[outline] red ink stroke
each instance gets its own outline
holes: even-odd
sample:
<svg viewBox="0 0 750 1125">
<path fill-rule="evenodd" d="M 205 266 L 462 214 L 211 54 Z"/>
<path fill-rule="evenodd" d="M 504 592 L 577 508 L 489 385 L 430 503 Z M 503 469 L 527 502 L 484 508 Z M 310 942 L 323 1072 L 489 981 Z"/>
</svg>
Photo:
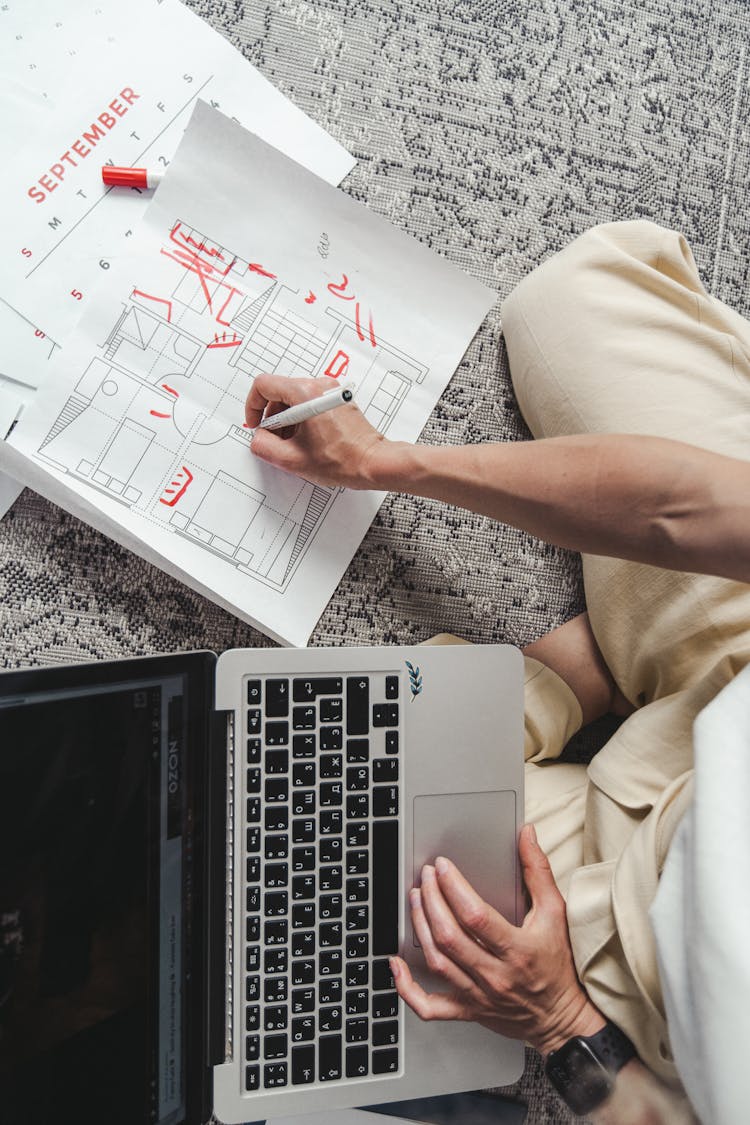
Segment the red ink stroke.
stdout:
<svg viewBox="0 0 750 1125">
<path fill-rule="evenodd" d="M 369 316 L 369 334 L 370 340 L 372 347 L 377 347 L 377 341 L 375 336 L 373 322 L 372 314 L 370 311 Z"/>
<path fill-rule="evenodd" d="M 161 497 L 159 502 L 167 506 L 172 507 L 176 505 L 179 500 L 184 494 L 190 484 L 194 479 L 193 475 L 187 467 L 183 465 L 176 475 L 176 479 L 171 482 L 171 485 L 164 490 L 165 495 L 173 497 L 168 500 Z M 175 495 L 174 489 L 181 485 Z M 184 474 L 184 484 L 180 481 Z"/>
<path fill-rule="evenodd" d="M 152 409 L 150 412 L 151 415 L 158 418 L 166 419 L 171 416 L 167 413 L 162 413 Z"/>
<path fill-rule="evenodd" d="M 306 304 L 310 304 L 314 303 L 316 299 L 316 295 L 311 291 L 309 291 L 309 296 L 304 299 Z"/>
<path fill-rule="evenodd" d="M 363 333 L 360 321 L 360 305 L 357 301 L 355 308 L 355 325 L 358 337 L 360 341 L 364 341 L 365 337 Z"/>
<path fill-rule="evenodd" d="M 161 386 L 165 390 L 176 397 L 180 397 L 179 396 L 178 392 L 171 387 L 165 383 L 162 383 Z"/>
<path fill-rule="evenodd" d="M 332 295 L 344 300 L 354 300 L 356 295 L 352 294 L 347 296 L 344 293 L 349 283 L 349 280 L 346 274 L 342 274 L 343 280 L 341 284 L 330 283 L 326 286 Z"/>
<path fill-rule="evenodd" d="M 172 309 L 172 303 L 170 300 L 158 297 L 137 289 L 133 289 L 131 296 L 139 296 L 152 301 L 167 305 L 167 321 L 171 323 Z"/>
<path fill-rule="evenodd" d="M 262 266 L 256 263 L 248 263 L 248 270 L 270 279 L 277 280 L 277 275 L 274 274 L 268 271 Z"/>
<path fill-rule="evenodd" d="M 350 358 L 344 351 L 339 350 L 329 363 L 324 372 L 325 375 L 334 378 L 339 378 L 346 372 Z"/>
<path fill-rule="evenodd" d="M 162 248 L 160 252 L 175 261 L 185 269 L 198 277 L 209 310 L 213 312 L 212 298 L 206 282 L 211 281 L 218 287 L 229 287 L 231 291 L 221 308 L 220 317 L 233 294 L 240 292 L 223 281 L 237 261 L 236 257 L 229 263 L 224 262 L 223 256 L 218 248 L 208 246 L 205 241 L 196 241 L 179 220 L 170 231 L 170 240 L 175 246 L 174 251 Z"/>
<path fill-rule="evenodd" d="M 220 335 L 214 333 L 214 342 L 207 344 L 207 349 L 228 348 L 240 346 L 243 342 L 242 338 L 233 333 L 231 338 L 227 338 L 227 333 L 225 332 Z"/>
</svg>

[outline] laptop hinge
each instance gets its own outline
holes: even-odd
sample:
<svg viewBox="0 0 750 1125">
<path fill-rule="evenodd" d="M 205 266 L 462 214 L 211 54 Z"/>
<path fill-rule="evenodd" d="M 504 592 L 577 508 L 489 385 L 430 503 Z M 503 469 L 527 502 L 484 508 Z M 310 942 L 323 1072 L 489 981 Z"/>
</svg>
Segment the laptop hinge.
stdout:
<svg viewBox="0 0 750 1125">
<path fill-rule="evenodd" d="M 207 1066 L 214 1066 L 224 1062 L 231 1053 L 232 1029 L 231 1019 L 232 937 L 233 792 L 234 723 L 232 713 L 218 710 L 211 716 L 210 745 L 207 849 L 208 901 L 207 977 L 208 981 L 207 1028 Z"/>
</svg>

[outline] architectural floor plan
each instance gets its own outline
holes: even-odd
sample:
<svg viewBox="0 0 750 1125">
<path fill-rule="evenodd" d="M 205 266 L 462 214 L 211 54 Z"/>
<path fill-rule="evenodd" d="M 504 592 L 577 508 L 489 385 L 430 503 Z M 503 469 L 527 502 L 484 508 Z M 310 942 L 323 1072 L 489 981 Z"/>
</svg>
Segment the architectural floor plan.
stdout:
<svg viewBox="0 0 750 1125">
<path fill-rule="evenodd" d="M 339 492 L 278 473 L 270 491 L 251 484 L 253 466 L 243 421 L 245 400 L 254 377 L 261 372 L 317 377 L 357 375 L 357 403 L 374 426 L 385 433 L 414 385 L 424 381 L 427 367 L 376 338 L 364 351 L 347 302 L 305 304 L 306 296 L 253 269 L 237 254 L 178 219 L 164 252 L 174 260 L 174 285 L 156 295 L 135 288 L 115 322 L 99 356 L 90 361 L 38 449 L 41 458 L 63 472 L 70 473 L 176 535 L 183 536 L 279 591 L 286 586 Z"/>
<path fill-rule="evenodd" d="M 40 491 L 283 643 L 304 644 L 382 502 L 382 494 L 323 487 L 275 468 L 253 455 L 243 407 L 258 374 L 353 380 L 356 404 L 378 431 L 400 441 L 415 441 L 495 295 L 381 218 L 202 102 L 198 102 L 182 143 L 141 224 L 56 359 L 44 389 L 5 442 L 33 463 L 25 473 Z"/>
</svg>

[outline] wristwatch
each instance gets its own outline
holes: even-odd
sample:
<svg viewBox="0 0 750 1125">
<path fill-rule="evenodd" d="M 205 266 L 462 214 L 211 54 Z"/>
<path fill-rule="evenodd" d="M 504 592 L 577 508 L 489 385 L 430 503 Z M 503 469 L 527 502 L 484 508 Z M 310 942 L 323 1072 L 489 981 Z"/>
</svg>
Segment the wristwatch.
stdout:
<svg viewBox="0 0 750 1125">
<path fill-rule="evenodd" d="M 626 1062 L 638 1055 L 628 1037 L 614 1024 L 607 1022 L 599 1032 L 589 1037 L 573 1037 L 560 1048 L 550 1053 L 545 1062 L 545 1073 L 557 1091 L 572 1111 L 578 1115 L 586 1115 L 602 1103 L 613 1091 L 616 1074 Z"/>
</svg>

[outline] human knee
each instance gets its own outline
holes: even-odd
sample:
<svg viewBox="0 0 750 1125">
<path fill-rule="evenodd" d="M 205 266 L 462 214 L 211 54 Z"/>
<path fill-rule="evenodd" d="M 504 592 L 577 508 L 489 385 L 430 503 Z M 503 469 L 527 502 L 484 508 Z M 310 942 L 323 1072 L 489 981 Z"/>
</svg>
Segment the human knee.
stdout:
<svg viewBox="0 0 750 1125">
<path fill-rule="evenodd" d="M 593 275 L 622 269 L 629 258 L 658 270 L 665 260 L 683 263 L 694 271 L 692 255 L 683 236 L 648 220 L 629 220 L 596 225 L 588 229 L 565 247 L 536 267 L 512 292 L 503 304 L 502 317 L 506 336 L 520 312 L 528 317 L 530 309 L 542 309 L 552 301 L 565 303 L 573 299 L 581 310 L 579 301 L 597 297 L 597 287 L 591 284 Z"/>
</svg>

